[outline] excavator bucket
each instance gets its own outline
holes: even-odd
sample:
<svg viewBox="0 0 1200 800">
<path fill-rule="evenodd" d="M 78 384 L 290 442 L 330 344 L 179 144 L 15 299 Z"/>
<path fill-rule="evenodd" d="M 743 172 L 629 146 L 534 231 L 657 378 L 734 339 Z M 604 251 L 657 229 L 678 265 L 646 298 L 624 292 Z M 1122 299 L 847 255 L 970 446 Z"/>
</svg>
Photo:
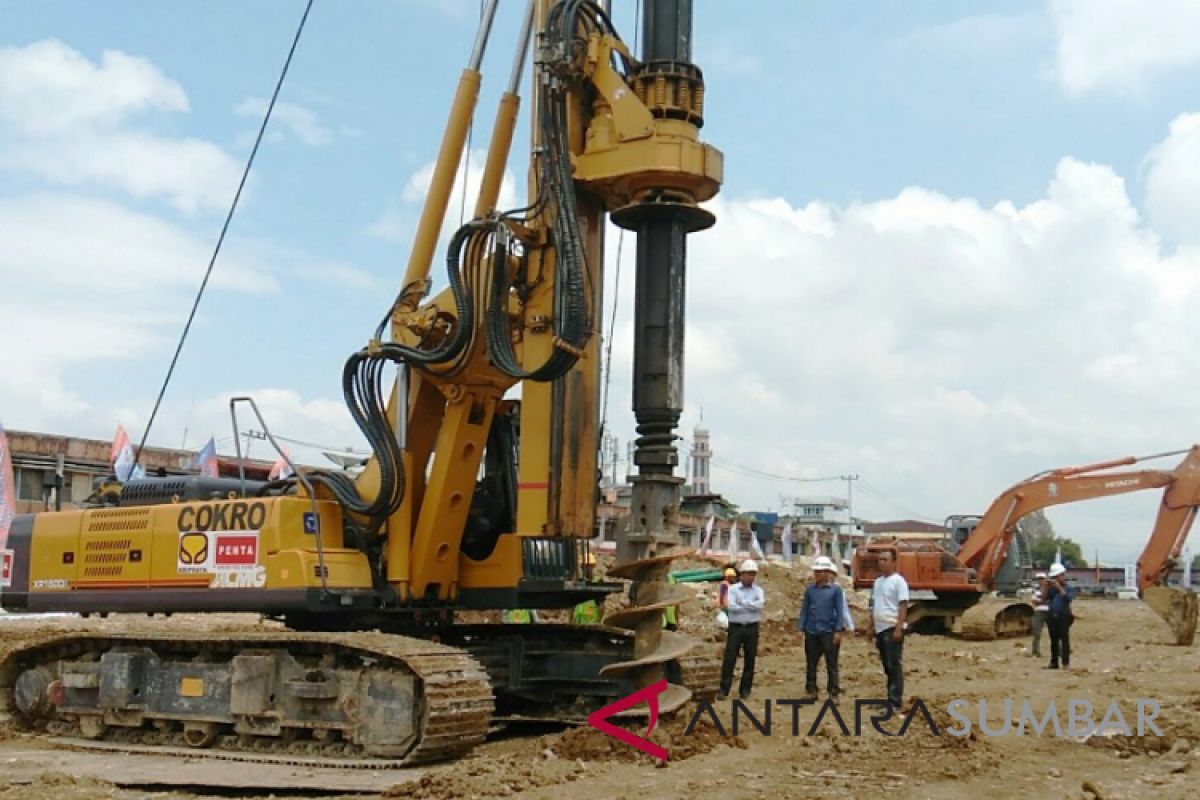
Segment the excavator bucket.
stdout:
<svg viewBox="0 0 1200 800">
<path fill-rule="evenodd" d="M 1164 586 L 1152 586 L 1145 589 L 1142 595 L 1143 601 L 1170 625 L 1175 636 L 1177 645 L 1189 646 L 1193 643 L 1197 626 L 1198 612 L 1200 612 L 1200 596 L 1188 589 L 1180 589 Z"/>
</svg>

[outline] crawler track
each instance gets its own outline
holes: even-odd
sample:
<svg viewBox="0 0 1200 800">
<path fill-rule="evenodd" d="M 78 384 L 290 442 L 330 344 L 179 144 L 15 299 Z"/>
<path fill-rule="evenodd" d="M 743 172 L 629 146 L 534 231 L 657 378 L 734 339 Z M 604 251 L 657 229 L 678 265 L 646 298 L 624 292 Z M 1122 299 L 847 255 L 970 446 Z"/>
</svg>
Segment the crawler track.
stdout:
<svg viewBox="0 0 1200 800">
<path fill-rule="evenodd" d="M 965 611 L 960 619 L 960 636 L 965 639 L 979 641 L 990 641 L 999 638 L 1011 638 L 1031 635 L 1033 608 L 1027 603 L 1006 599 L 996 598 L 982 600 Z"/>
<path fill-rule="evenodd" d="M 365 764 L 403 766 L 451 759 L 463 755 L 486 738 L 494 704 L 487 674 L 473 657 L 458 649 L 418 639 L 380 634 L 281 633 L 188 635 L 184 638 L 151 631 L 104 635 L 67 632 L 12 651 L 0 663 L 0 688 L 9 696 L 20 672 L 70 659 L 87 659 L 117 648 L 128 649 L 148 648 L 156 652 L 193 653 L 198 660 L 214 659 L 244 652 L 282 649 L 310 657 L 349 655 L 413 676 L 417 688 L 412 709 L 415 738 L 407 752 L 396 758 L 371 757 Z M 45 735 L 83 741 L 90 747 L 111 747 L 130 752 L 160 752 L 181 746 L 188 755 L 239 760 L 284 759 L 287 763 L 354 768 L 367 753 L 362 746 L 315 728 L 306 737 L 289 730 L 286 735 L 260 736 L 238 735 L 227 725 L 203 747 L 188 747 L 180 726 L 189 720 L 149 716 L 85 729 L 88 715 L 52 713 L 44 723 Z"/>
</svg>

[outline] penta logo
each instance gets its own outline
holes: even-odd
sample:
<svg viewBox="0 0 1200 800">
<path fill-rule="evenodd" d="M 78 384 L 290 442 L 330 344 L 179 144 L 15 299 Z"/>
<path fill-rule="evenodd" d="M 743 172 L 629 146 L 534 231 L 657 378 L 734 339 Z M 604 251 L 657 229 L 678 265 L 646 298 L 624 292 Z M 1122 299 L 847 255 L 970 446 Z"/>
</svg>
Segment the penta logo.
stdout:
<svg viewBox="0 0 1200 800">
<path fill-rule="evenodd" d="M 647 736 L 653 731 L 657 723 L 659 713 L 658 696 L 667 690 L 668 682 L 663 679 L 599 709 L 588 716 L 587 721 L 590 726 L 661 761 L 668 761 L 668 750 L 644 738 L 617 726 L 606 720 L 643 702 L 648 705 L 650 714 Z"/>
</svg>

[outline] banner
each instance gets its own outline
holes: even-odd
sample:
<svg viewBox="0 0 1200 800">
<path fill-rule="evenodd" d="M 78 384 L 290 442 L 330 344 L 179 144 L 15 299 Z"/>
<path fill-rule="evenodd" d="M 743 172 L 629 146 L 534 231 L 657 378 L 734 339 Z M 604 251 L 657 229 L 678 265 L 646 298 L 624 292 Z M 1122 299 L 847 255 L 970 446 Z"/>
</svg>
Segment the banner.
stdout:
<svg viewBox="0 0 1200 800">
<path fill-rule="evenodd" d="M 790 521 L 786 523 L 781 536 L 782 555 L 785 563 L 790 563 L 792 556 L 792 525 Z"/>
<path fill-rule="evenodd" d="M 731 558 L 736 560 L 737 559 L 739 548 L 737 523 L 736 520 L 732 523 L 729 533 L 728 548 L 728 554 Z"/>
<path fill-rule="evenodd" d="M 699 554 L 703 554 L 709 552 L 715 523 L 715 515 L 709 517 L 699 549 Z"/>
<path fill-rule="evenodd" d="M 757 533 L 752 527 L 750 534 L 750 541 L 751 551 L 755 559 L 764 560 L 765 556 L 758 539 Z"/>
<path fill-rule="evenodd" d="M 16 513 L 15 496 L 15 484 L 14 471 L 7 437 L 2 425 L 0 425 L 0 551 L 5 550 L 10 525 Z"/>
</svg>

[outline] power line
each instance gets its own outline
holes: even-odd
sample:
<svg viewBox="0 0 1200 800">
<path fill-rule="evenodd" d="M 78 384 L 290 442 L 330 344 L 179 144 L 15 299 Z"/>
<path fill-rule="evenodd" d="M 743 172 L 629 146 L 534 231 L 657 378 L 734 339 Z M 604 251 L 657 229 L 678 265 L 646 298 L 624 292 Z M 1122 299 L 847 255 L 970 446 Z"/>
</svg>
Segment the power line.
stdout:
<svg viewBox="0 0 1200 800">
<path fill-rule="evenodd" d="M 941 525 L 942 520 L 937 519 L 929 515 L 923 514 L 895 501 L 886 494 L 868 482 L 860 479 L 861 488 L 876 501 L 900 511 L 907 516 L 916 520 L 925 521 Z"/>
<path fill-rule="evenodd" d="M 355 455 L 370 455 L 370 451 L 360 451 L 352 448 L 341 446 L 334 446 L 311 442 L 294 438 L 284 436 L 277 434 L 272 435 L 277 439 L 292 444 L 323 450 L 327 450 Z"/>
<path fill-rule="evenodd" d="M 176 348 L 136 452 L 130 474 L 136 469 L 151 429 L 153 425 L 208 283 L 237 206 L 285 79 L 314 0 L 308 0 L 294 35 L 291 45 L 267 108 L 231 204 L 226 216 L 207 267 Z"/>
</svg>

